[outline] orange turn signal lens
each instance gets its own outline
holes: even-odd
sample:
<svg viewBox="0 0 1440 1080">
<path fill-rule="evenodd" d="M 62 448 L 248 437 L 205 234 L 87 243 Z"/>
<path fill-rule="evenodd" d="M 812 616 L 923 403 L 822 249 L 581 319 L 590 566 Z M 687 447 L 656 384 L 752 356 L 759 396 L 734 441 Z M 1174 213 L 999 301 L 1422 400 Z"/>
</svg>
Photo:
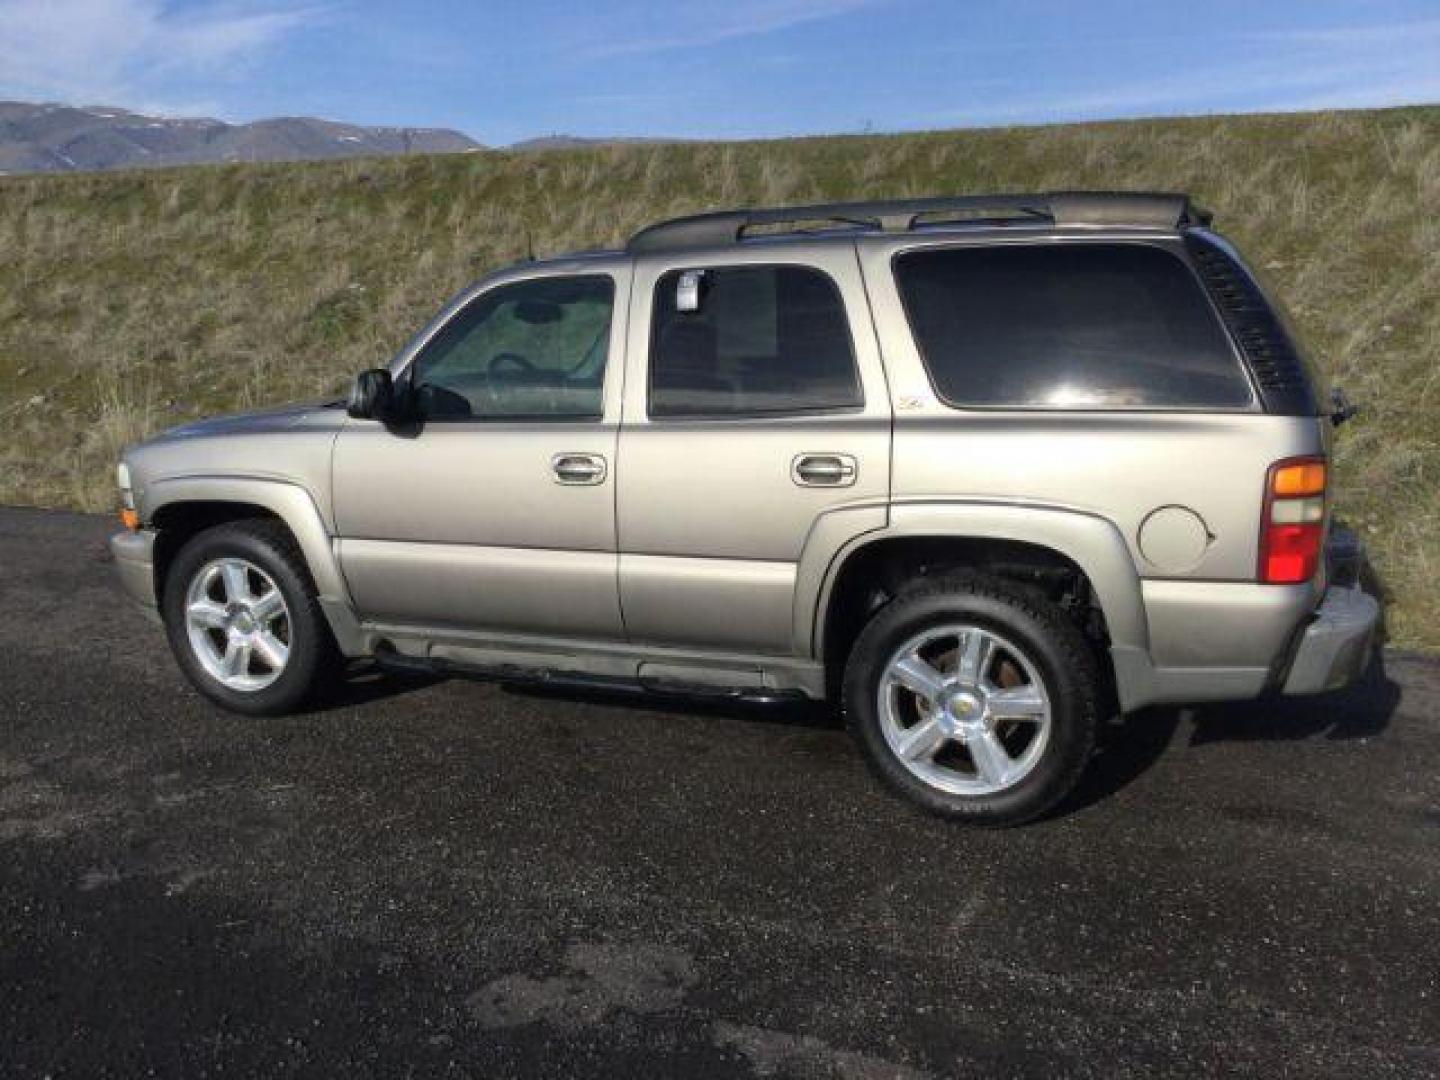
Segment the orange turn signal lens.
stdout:
<svg viewBox="0 0 1440 1080">
<path fill-rule="evenodd" d="M 127 530 L 135 531 L 139 529 L 140 523 L 138 512 L 130 508 L 122 508 L 119 513 L 121 522 Z"/>
<path fill-rule="evenodd" d="M 1299 497 L 1323 494 L 1326 488 L 1327 470 L 1324 461 L 1307 461 L 1279 466 L 1272 471 L 1271 492 L 1278 497 Z"/>
</svg>

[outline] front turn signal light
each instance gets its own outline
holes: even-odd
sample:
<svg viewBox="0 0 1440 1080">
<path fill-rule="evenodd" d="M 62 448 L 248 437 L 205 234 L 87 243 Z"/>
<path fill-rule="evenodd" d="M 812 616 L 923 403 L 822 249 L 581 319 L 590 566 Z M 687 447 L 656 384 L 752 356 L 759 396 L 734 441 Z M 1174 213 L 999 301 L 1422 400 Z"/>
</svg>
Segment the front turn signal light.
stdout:
<svg viewBox="0 0 1440 1080">
<path fill-rule="evenodd" d="M 138 512 L 131 508 L 122 508 L 119 513 L 120 520 L 123 526 L 130 531 L 137 531 L 140 526 L 140 522 Z"/>
</svg>

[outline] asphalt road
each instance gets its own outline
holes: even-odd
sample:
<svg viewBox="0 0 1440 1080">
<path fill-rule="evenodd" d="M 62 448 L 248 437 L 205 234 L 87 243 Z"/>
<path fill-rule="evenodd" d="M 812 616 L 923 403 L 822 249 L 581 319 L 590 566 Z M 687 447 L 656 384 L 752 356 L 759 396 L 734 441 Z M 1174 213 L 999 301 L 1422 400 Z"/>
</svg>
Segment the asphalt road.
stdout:
<svg viewBox="0 0 1440 1080">
<path fill-rule="evenodd" d="M 1141 713 L 1108 732 L 1083 792 L 1048 821 L 1016 832 L 974 833 L 920 816 L 875 787 L 844 733 L 821 711 L 720 708 L 545 694 L 460 682 L 420 683 L 357 677 L 329 709 L 264 723 L 228 717 L 200 702 L 175 672 L 160 631 L 129 608 L 112 582 L 103 547 L 107 519 L 0 510 L 0 1074 L 7 1076 L 300 1075 L 914 1077 L 932 1075 L 1440 1075 L 1440 664 L 1393 654 L 1363 689 L 1327 699 Z"/>
</svg>

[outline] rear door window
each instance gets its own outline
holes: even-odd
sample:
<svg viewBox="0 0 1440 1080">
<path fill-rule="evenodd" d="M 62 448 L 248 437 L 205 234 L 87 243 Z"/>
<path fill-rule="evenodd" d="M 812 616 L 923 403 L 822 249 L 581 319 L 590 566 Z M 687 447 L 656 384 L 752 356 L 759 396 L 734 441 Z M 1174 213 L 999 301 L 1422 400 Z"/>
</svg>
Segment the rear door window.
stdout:
<svg viewBox="0 0 1440 1080">
<path fill-rule="evenodd" d="M 743 266 L 670 271 L 656 284 L 648 411 L 652 417 L 763 415 L 821 412 L 862 407 L 863 401 L 844 304 L 835 283 L 819 270 L 802 266 Z M 676 290 L 683 273 L 698 283 L 695 309 L 679 310 Z"/>
<path fill-rule="evenodd" d="M 1243 408 L 1252 404 L 1252 392 L 1228 338 L 1194 274 L 1175 254 L 1148 244 L 1054 243 L 929 249 L 901 254 L 894 260 L 897 282 L 921 356 L 938 396 L 957 407 L 1101 410 Z"/>
</svg>

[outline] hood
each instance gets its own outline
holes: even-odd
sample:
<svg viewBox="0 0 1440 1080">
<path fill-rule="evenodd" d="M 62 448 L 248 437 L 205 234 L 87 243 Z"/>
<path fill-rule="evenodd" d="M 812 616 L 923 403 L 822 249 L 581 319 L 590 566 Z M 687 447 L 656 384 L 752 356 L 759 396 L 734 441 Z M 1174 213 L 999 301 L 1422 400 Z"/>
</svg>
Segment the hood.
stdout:
<svg viewBox="0 0 1440 1080">
<path fill-rule="evenodd" d="M 318 418 L 325 427 L 336 418 L 335 414 L 343 416 L 343 410 L 327 406 L 323 400 L 304 403 L 285 405 L 201 419 L 162 432 L 151 441 L 172 441 L 192 438 L 279 431 L 308 426 Z"/>
<path fill-rule="evenodd" d="M 327 499 L 330 458 L 334 438 L 347 419 L 346 410 L 316 402 L 264 409 L 206 419 L 176 427 L 126 450 L 122 458 L 142 514 L 149 513 L 150 491 L 158 482 L 202 477 L 247 477 L 292 483 Z"/>
</svg>

